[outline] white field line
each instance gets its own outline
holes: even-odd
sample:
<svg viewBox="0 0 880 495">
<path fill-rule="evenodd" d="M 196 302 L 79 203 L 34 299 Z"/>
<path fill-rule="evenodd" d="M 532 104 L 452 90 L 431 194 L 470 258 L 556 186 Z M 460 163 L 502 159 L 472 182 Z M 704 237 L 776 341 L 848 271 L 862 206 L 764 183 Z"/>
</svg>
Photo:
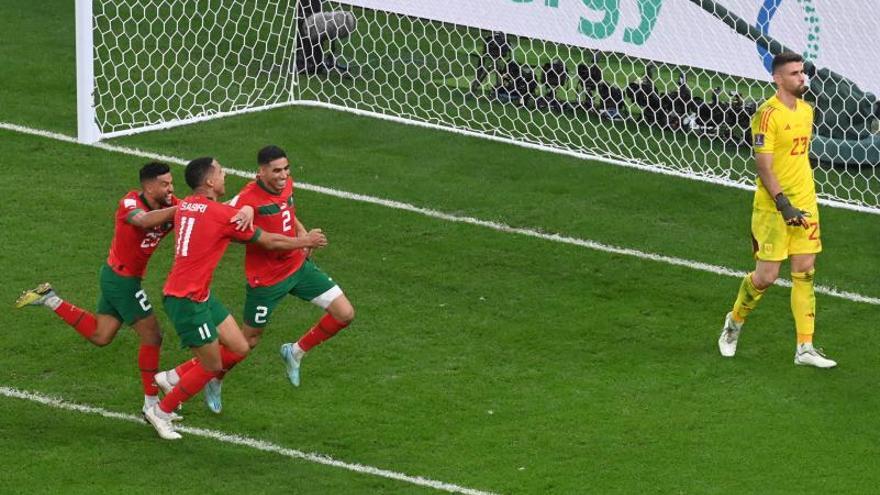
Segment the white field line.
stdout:
<svg viewBox="0 0 880 495">
<path fill-rule="evenodd" d="M 304 452 L 288 448 L 269 442 L 241 435 L 225 433 L 220 431 L 193 427 L 177 426 L 177 430 L 185 434 L 212 439 L 222 442 L 246 447 L 291 458 L 347 470 L 362 474 L 385 478 L 448 492 L 470 495 L 493 495 L 492 493 L 417 476 L 412 476 L 392 471 L 355 463 L 344 462 L 322 454 Z M 41 404 L 52 408 L 100 416 L 111 419 L 143 424 L 145 428 L 149 428 L 141 416 L 116 412 L 97 407 L 73 403 L 60 398 L 55 398 L 38 393 L 18 390 L 0 385 L 0 395 L 10 398 L 21 399 Z"/>
<path fill-rule="evenodd" d="M 344 199 L 378 205 L 385 207 L 407 211 L 438 219 L 488 228 L 496 231 L 521 235 L 559 243 L 568 244 L 608 253 L 628 256 L 725 276 L 743 278 L 747 272 L 716 265 L 606 244 L 590 240 L 571 237 L 558 234 L 547 234 L 534 229 L 514 227 L 501 223 L 470 217 L 450 214 L 397 201 L 359 194 L 301 182 L 297 182 L 297 188 Z M 99 142 L 94 144 L 86 145 L 113 152 L 184 165 L 187 161 L 181 158 L 163 155 L 141 150 Z M 818 285 L 814 288 L 817 293 L 861 303 L 880 305 L 880 298 L 868 296 L 827 286 Z M 74 137 L 56 133 L 0 122 L 0 128 L 23 133 L 79 144 Z M 226 168 L 227 173 L 246 178 L 253 178 L 253 173 L 230 168 Z M 775 284 L 784 287 L 791 287 L 791 281 L 781 278 Z"/>
</svg>

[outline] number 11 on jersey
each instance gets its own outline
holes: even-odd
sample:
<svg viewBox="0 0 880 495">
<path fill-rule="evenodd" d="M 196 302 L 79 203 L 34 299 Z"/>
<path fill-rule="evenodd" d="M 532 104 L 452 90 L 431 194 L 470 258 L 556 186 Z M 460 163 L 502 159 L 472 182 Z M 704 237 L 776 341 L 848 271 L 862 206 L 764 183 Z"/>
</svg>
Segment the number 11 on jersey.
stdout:
<svg viewBox="0 0 880 495">
<path fill-rule="evenodd" d="M 179 256 L 184 257 L 188 256 L 188 249 L 191 235 L 196 219 L 191 217 L 182 217 L 179 228 L 178 229 L 176 243 L 176 255 Z"/>
</svg>

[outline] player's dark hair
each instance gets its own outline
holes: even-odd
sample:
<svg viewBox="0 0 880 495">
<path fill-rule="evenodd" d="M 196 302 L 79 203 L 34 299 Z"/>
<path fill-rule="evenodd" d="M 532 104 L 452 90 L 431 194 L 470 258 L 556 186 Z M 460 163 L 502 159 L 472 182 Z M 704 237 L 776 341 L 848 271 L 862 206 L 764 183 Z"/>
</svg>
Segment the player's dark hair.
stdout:
<svg viewBox="0 0 880 495">
<path fill-rule="evenodd" d="M 201 157 L 194 159 L 187 164 L 185 172 L 185 179 L 188 186 L 193 190 L 204 184 L 209 173 L 210 173 L 214 159 L 213 157 Z"/>
<path fill-rule="evenodd" d="M 140 182 L 143 183 L 147 181 L 152 180 L 161 175 L 169 173 L 170 169 L 168 165 L 160 162 L 151 162 L 146 164 L 140 169 L 139 174 Z"/>
<path fill-rule="evenodd" d="M 776 72 L 778 68 L 786 64 L 794 62 L 804 62 L 804 58 L 800 54 L 792 52 L 783 52 L 774 56 L 771 66 L 771 72 L 774 73 Z"/>
<path fill-rule="evenodd" d="M 287 156 L 284 150 L 277 146 L 273 145 L 268 145 L 259 150 L 257 156 L 257 161 L 259 165 L 265 165 L 275 160 L 282 158 L 286 158 Z"/>
</svg>

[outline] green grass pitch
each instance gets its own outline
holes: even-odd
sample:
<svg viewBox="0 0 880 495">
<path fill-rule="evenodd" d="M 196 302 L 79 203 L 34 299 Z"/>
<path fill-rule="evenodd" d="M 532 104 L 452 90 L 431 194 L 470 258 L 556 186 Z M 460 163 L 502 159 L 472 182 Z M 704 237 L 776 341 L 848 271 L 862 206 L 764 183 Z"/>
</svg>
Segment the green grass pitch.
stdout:
<svg viewBox="0 0 880 495">
<path fill-rule="evenodd" d="M 746 327 L 736 359 L 719 358 L 714 341 L 740 282 L 735 278 L 501 232 L 299 190 L 298 212 L 305 226 L 325 229 L 331 244 L 315 258 L 344 288 L 358 310 L 355 324 L 305 358 L 302 388 L 291 389 L 276 353 L 280 344 L 298 337 L 321 313 L 293 298 L 280 306 L 258 349 L 225 380 L 223 415 L 213 416 L 196 399 L 185 407 L 186 425 L 245 435 L 294 449 L 490 492 L 520 494 L 641 493 L 871 493 L 880 481 L 872 460 L 878 455 L 877 306 L 819 295 L 817 341 L 841 366 L 829 372 L 793 366 L 794 333 L 786 288 L 773 287 Z M 119 139 L 112 143 L 183 158 L 212 153 L 227 166 L 251 171 L 257 148 L 273 142 L 289 150 L 298 181 L 415 204 L 428 208 L 748 271 L 750 193 L 323 110 L 291 107 Z M 91 309 L 97 296 L 97 271 L 107 254 L 116 200 L 136 184 L 141 158 L 0 129 L 0 274 L 0 354 L 0 385 L 130 414 L 139 411 L 141 394 L 136 368 L 137 338 L 127 329 L 106 349 L 88 345 L 48 311 L 11 309 L 19 290 L 49 279 L 72 302 Z M 172 444 L 159 440 L 152 428 L 0 396 L 0 493 L 206 493 L 401 494 L 434 492 L 430 488 L 343 470 L 193 436 Z M 0 2 L 1 121 L 72 135 L 75 131 L 73 2 Z M 817 265 L 817 283 L 874 297 L 880 296 L 876 248 L 880 233 L 878 216 L 826 208 L 822 210 L 825 249 Z M 159 293 L 172 257 L 168 239 L 154 255 L 145 283 L 166 333 L 161 366 L 170 367 L 186 357 L 161 308 Z M 237 317 L 243 304 L 243 249 L 232 245 L 215 276 L 214 289 Z M 187 193 L 181 167 L 173 167 L 179 196 Z M 245 180 L 229 176 L 228 191 L 235 192 Z"/>
</svg>

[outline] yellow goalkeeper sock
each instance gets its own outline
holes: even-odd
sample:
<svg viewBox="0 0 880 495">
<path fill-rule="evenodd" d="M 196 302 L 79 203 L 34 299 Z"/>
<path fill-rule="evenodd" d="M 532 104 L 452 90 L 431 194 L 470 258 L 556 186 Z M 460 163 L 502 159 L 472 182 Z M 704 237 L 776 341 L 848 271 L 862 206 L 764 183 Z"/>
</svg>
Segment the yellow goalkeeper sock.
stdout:
<svg viewBox="0 0 880 495">
<path fill-rule="evenodd" d="M 764 290 L 760 290 L 755 287 L 752 281 L 753 272 L 745 276 L 740 286 L 737 297 L 733 307 L 732 316 L 737 323 L 743 323 L 749 314 L 757 305 L 763 295 Z"/>
<path fill-rule="evenodd" d="M 792 272 L 791 307 L 792 313 L 795 320 L 798 344 L 807 343 L 811 343 L 814 331 L 816 303 L 814 289 L 814 276 L 815 270 L 811 270 L 807 272 Z"/>
</svg>

